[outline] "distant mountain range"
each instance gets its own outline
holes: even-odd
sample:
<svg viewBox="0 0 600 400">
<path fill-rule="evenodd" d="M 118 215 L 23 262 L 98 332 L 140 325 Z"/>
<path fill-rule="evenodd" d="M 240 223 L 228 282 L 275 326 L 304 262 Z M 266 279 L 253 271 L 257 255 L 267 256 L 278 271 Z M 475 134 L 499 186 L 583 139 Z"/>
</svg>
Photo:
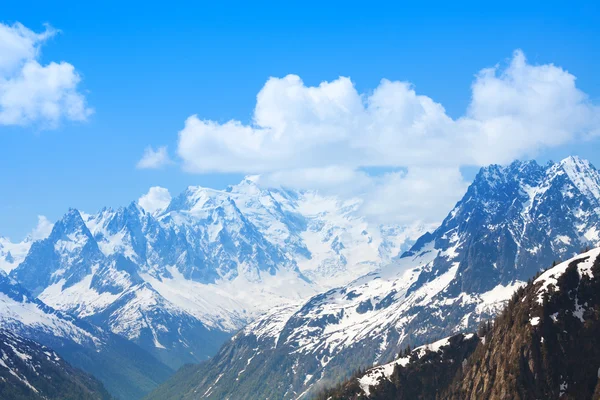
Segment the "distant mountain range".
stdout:
<svg viewBox="0 0 600 400">
<path fill-rule="evenodd" d="M 428 227 L 417 224 L 411 226 L 373 225 L 359 215 L 360 201 L 320 195 L 316 192 L 261 188 L 252 176 L 223 191 L 190 186 L 164 209 L 149 213 L 136 203 L 115 210 L 107 208 L 96 214 L 87 214 L 72 208 L 55 223 L 49 236 L 41 240 L 26 239 L 22 244 L 0 238 L 0 267 L 10 275 L 1 277 L 9 289 L 24 294 L 12 296 L 0 319 L 19 326 L 24 335 L 53 347 L 73 364 L 99 377 L 113 394 L 126 399 L 139 397 L 184 363 L 199 362 L 214 354 L 228 337 L 266 311 L 281 305 L 297 304 L 318 293 L 349 281 L 389 263 L 407 250 Z M 130 346 L 129 353 L 138 352 L 144 363 L 133 367 L 133 372 L 119 377 L 102 368 L 97 355 L 77 359 L 76 351 L 66 350 L 74 342 L 78 351 L 89 352 L 101 347 L 100 354 L 114 356 L 108 344 L 115 341 L 122 354 L 124 345 Z M 16 317 L 10 309 L 31 308 L 34 317 L 31 321 Z"/>
<path fill-rule="evenodd" d="M 553 267 L 538 277 L 526 287 L 518 290 L 508 306 L 489 328 L 480 330 L 480 337 L 474 334 L 454 336 L 416 349 L 389 363 L 364 371 L 336 388 L 321 392 L 317 399 L 341 400 L 364 399 L 378 400 L 400 399 L 597 399 L 600 395 L 600 317 L 600 247 Z"/>
<path fill-rule="evenodd" d="M 524 286 L 527 280 L 559 259 L 568 259 L 585 248 L 600 245 L 600 173 L 588 162 L 574 156 L 557 163 L 516 162 L 504 167 L 494 165 L 482 168 L 464 196 L 435 231 L 422 235 L 410 249 L 389 265 L 367 274 L 349 283 L 314 296 L 300 305 L 287 305 L 274 309 L 250 324 L 224 345 L 214 358 L 197 366 L 184 368 L 152 398 L 230 398 L 243 399 L 266 398 L 309 398 L 322 388 L 338 382 L 354 368 L 393 359 L 405 345 L 417 346 L 455 333 L 473 331 L 480 322 L 496 315 L 516 290 Z"/>
</svg>

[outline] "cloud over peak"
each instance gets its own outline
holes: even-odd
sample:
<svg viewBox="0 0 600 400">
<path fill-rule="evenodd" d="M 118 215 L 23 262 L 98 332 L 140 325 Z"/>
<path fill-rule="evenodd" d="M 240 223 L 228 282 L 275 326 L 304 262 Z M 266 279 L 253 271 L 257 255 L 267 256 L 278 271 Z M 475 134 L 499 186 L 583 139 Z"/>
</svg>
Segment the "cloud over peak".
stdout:
<svg viewBox="0 0 600 400">
<path fill-rule="evenodd" d="M 507 163 L 517 158 L 528 158 L 545 148 L 555 147 L 574 141 L 600 135 L 600 110 L 576 85 L 575 76 L 554 64 L 530 65 L 522 51 L 516 50 L 506 64 L 483 69 L 476 74 L 471 87 L 471 103 L 460 118 L 452 118 L 447 114 L 443 105 L 417 91 L 410 83 L 383 79 L 373 91 L 359 94 L 350 78 L 344 77 L 309 87 L 296 75 L 268 79 L 258 94 L 251 124 L 245 124 L 236 120 L 220 123 L 193 115 L 188 118 L 178 136 L 177 152 L 184 170 L 195 173 L 233 172 L 260 173 L 264 182 L 344 190 L 359 189 L 373 197 L 382 196 L 378 202 L 365 203 L 365 212 L 402 220 L 408 217 L 422 219 L 440 218 L 439 209 L 446 211 L 461 196 L 465 184 L 459 171 L 462 166 L 479 166 L 495 163 Z M 403 167 L 403 171 L 370 176 L 364 173 L 363 167 Z M 399 202 L 401 193 L 411 198 Z"/>
<path fill-rule="evenodd" d="M 517 50 L 506 68 L 494 67 L 481 70 L 472 85 L 472 100 L 463 117 L 454 120 L 447 115 L 443 106 L 427 96 L 418 94 L 410 83 L 383 79 L 371 94 L 359 94 L 350 79 L 345 77 L 313 87 L 306 86 L 297 75 L 289 75 L 283 78 L 270 78 L 258 94 L 252 122 L 249 126 L 234 120 L 222 124 L 193 115 L 189 117 L 179 134 L 178 153 L 186 170 L 193 172 L 269 172 L 283 169 L 322 167 L 331 165 L 360 166 L 441 166 L 482 165 L 495 162 L 507 162 L 513 159 L 534 154 L 541 148 L 559 145 L 579 137 L 598 134 L 599 108 L 589 102 L 586 95 L 575 86 L 575 77 L 562 68 L 552 65 L 530 65 L 521 51 Z"/>
<path fill-rule="evenodd" d="M 154 213 L 157 211 L 165 209 L 169 204 L 171 200 L 171 195 L 168 189 L 158 186 L 154 186 L 149 189 L 148 193 L 141 196 L 138 200 L 138 204 L 145 210 L 150 213 Z"/>
<path fill-rule="evenodd" d="M 29 233 L 28 237 L 33 241 L 38 240 L 42 240 L 48 237 L 51 233 L 52 229 L 54 225 L 46 216 L 42 215 L 38 215 L 38 222 L 35 228 Z"/>
</svg>

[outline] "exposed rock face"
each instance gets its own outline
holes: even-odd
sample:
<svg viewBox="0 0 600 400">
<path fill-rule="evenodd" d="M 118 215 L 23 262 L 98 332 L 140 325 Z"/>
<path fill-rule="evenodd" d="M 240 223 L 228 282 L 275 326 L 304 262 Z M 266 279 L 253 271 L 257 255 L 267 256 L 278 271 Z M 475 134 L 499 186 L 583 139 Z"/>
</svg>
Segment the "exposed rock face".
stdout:
<svg viewBox="0 0 600 400">
<path fill-rule="evenodd" d="M 412 353 L 389 364 L 367 370 L 334 389 L 322 392 L 317 398 L 334 400 L 347 399 L 409 399 L 413 398 L 462 400 L 489 399 L 493 400 L 560 399 L 600 399 L 600 248 L 577 256 L 546 271 L 525 287 L 517 291 L 504 311 L 498 316 L 490 329 L 486 331 L 474 342 L 470 342 L 460 335 L 432 344 L 433 349 L 425 347 L 415 349 Z"/>
</svg>

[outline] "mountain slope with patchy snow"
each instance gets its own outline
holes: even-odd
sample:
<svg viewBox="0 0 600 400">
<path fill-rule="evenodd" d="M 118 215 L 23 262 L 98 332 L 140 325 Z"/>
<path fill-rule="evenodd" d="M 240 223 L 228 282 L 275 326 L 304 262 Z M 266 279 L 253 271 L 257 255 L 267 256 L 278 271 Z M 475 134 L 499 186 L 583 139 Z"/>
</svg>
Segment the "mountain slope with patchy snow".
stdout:
<svg viewBox="0 0 600 400">
<path fill-rule="evenodd" d="M 134 399 L 142 397 L 170 375 L 173 371 L 141 348 L 120 336 L 107 332 L 81 320 L 49 307 L 0 270 L 0 328 L 27 339 L 33 340 L 51 348 L 72 365 L 93 375 L 100 380 L 116 399 Z"/>
<path fill-rule="evenodd" d="M 492 323 L 488 321 L 479 331 L 479 338 L 473 335 L 457 335 L 404 353 L 393 362 L 368 369 L 331 389 L 324 390 L 316 396 L 316 400 L 405 399 L 473 400 L 478 399 L 502 400 L 508 399 L 597 399 L 600 395 L 600 348 L 598 341 L 600 337 L 600 247 L 576 256 L 547 270 L 514 293 L 506 308 Z"/>
<path fill-rule="evenodd" d="M 392 362 L 367 369 L 363 372 L 359 370 L 353 377 L 342 383 L 336 389 L 327 389 L 316 395 L 315 400 L 329 399 L 327 400 L 393 399 L 429 400 L 443 398 L 443 390 L 452 384 L 453 380 L 460 375 L 468 360 L 483 339 L 474 334 L 458 334 L 417 348 L 413 350 L 405 349 L 401 356 Z"/>
<path fill-rule="evenodd" d="M 67 363 L 52 350 L 35 342 L 23 338 L 5 329 L 0 329 L 0 398 L 15 400 L 50 400 L 54 399 L 107 400 L 112 398 L 100 382 L 88 375 L 74 368 Z"/>
</svg>

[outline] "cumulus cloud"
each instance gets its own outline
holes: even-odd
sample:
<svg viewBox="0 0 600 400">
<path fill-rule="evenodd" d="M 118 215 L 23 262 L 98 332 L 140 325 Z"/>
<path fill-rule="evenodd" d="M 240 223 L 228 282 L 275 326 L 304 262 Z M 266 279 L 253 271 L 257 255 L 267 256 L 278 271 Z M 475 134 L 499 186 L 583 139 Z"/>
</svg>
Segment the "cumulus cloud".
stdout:
<svg viewBox="0 0 600 400">
<path fill-rule="evenodd" d="M 298 76 L 291 75 L 281 78 L 270 78 L 258 94 L 251 124 L 234 120 L 221 123 L 191 115 L 179 133 L 177 151 L 185 171 L 197 173 L 226 172 L 261 173 L 265 182 L 278 182 L 361 190 L 377 200 L 365 205 L 365 213 L 399 217 L 427 218 L 441 208 L 445 213 L 461 195 L 466 185 L 459 172 L 461 166 L 479 166 L 494 163 L 507 163 L 517 158 L 529 158 L 544 148 L 555 147 L 571 141 L 600 135 L 600 110 L 576 85 L 575 76 L 554 64 L 536 65 L 528 63 L 522 51 L 516 51 L 505 64 L 483 69 L 474 78 L 471 101 L 463 116 L 451 119 L 442 105 L 427 96 L 418 93 L 410 83 L 383 79 L 371 93 L 359 93 L 350 79 L 344 77 L 312 87 L 306 86 Z M 402 171 L 375 177 L 362 172 L 360 168 L 369 166 L 404 167 Z"/>
<path fill-rule="evenodd" d="M 466 137 L 474 141 L 471 145 L 472 163 L 478 165 L 494 162 L 506 163 L 517 157 L 529 155 L 542 148 L 556 147 L 571 141 L 600 135 L 600 107 L 590 101 L 587 95 L 576 87 L 576 77 L 565 70 L 552 64 L 542 65 L 529 65 L 522 51 L 516 51 L 508 67 L 503 70 L 497 67 L 481 70 L 472 86 L 472 101 L 465 117 L 458 121 L 458 129 L 466 133 Z"/>
<path fill-rule="evenodd" d="M 266 187 L 283 186 L 291 188 L 302 189 L 308 188 L 319 190 L 333 191 L 337 193 L 343 192 L 351 185 L 350 192 L 359 192 L 372 183 L 372 178 L 363 171 L 352 168 L 341 166 L 329 166 L 318 168 L 309 168 L 289 169 L 276 171 L 260 175 L 257 181 L 260 185 Z"/>
<path fill-rule="evenodd" d="M 165 146 L 157 148 L 155 151 L 151 146 L 146 148 L 142 157 L 136 165 L 138 169 L 157 169 L 163 167 L 171 162 L 167 152 L 167 148 Z"/>
<path fill-rule="evenodd" d="M 28 236 L 34 241 L 38 240 L 42 240 L 48 237 L 50 234 L 54 225 L 48 218 L 43 215 L 38 215 L 38 222 L 36 227 L 32 230 Z"/>
<path fill-rule="evenodd" d="M 343 197 L 358 197 L 362 202 L 359 213 L 374 222 L 384 224 L 394 223 L 409 224 L 416 222 L 433 223 L 441 221 L 447 214 L 450 208 L 465 192 L 468 186 L 458 168 L 442 167 L 416 167 L 374 175 L 369 174 L 362 170 L 336 166 L 328 167 L 278 171 L 261 175 L 258 184 L 264 187 L 286 187 L 298 189 L 312 189 L 327 194 L 341 195 Z"/>
<path fill-rule="evenodd" d="M 0 125 L 27 125 L 38 124 L 43 127 L 56 127 L 62 120 L 83 121 L 94 111 L 87 107 L 85 98 L 78 90 L 81 77 L 72 65 L 66 62 L 51 62 L 46 65 L 40 64 L 39 59 L 41 46 L 50 38 L 56 35 L 57 31 L 50 26 L 46 26 L 45 31 L 40 33 L 36 33 L 19 23 L 9 26 L 0 23 Z"/>
<path fill-rule="evenodd" d="M 290 75 L 283 78 L 270 78 L 258 95 L 252 124 L 246 125 L 234 120 L 222 124 L 209 120 L 203 120 L 194 115 L 188 118 L 179 134 L 178 153 L 186 170 L 193 172 L 263 172 L 283 169 L 321 167 L 331 165 L 360 166 L 433 166 L 479 165 L 506 161 L 533 154 L 542 147 L 559 145 L 576 138 L 599 133 L 600 111 L 575 84 L 575 77 L 562 68 L 552 65 L 529 65 L 521 51 L 516 51 L 507 68 L 487 68 L 478 73 L 472 87 L 472 100 L 464 116 L 455 120 L 447 115 L 443 106 L 426 96 L 417 94 L 410 83 L 385 80 L 370 94 L 359 94 L 350 79 L 342 77 L 332 82 L 324 82 L 316 87 L 307 87 L 298 76 Z"/>
<path fill-rule="evenodd" d="M 428 223 L 439 222 L 446 216 L 453 204 L 465 194 L 468 184 L 464 180 L 458 168 L 429 168 L 415 167 L 407 170 L 386 174 L 382 176 L 373 178 L 370 190 L 363 192 L 364 203 L 361 212 L 370 219 L 380 223 L 388 223 L 392 222 L 406 224 L 419 220 Z"/>
<path fill-rule="evenodd" d="M 138 204 L 145 210 L 150 213 L 165 209 L 169 204 L 171 200 L 171 196 L 169 191 L 165 188 L 157 186 L 149 188 L 149 192 L 141 196 L 138 200 Z"/>
</svg>

